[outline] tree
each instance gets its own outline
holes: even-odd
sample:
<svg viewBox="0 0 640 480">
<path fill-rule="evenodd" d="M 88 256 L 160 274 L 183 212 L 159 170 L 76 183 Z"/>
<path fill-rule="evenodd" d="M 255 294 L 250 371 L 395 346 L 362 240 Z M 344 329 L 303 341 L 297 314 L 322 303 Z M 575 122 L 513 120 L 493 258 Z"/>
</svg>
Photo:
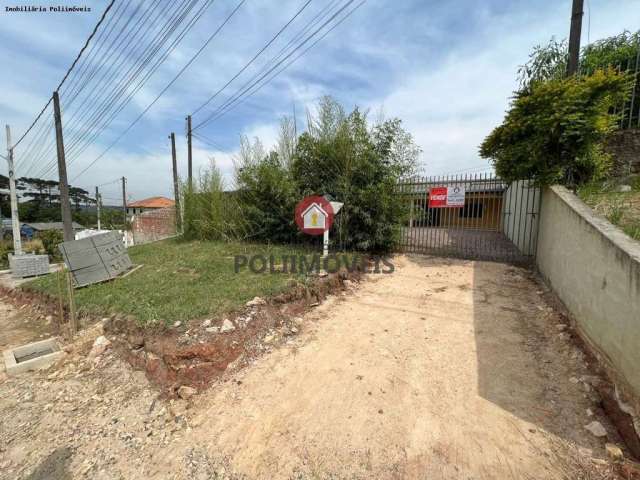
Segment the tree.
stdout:
<svg viewBox="0 0 640 480">
<path fill-rule="evenodd" d="M 74 204 L 77 212 L 80 208 L 80 204 L 84 202 L 87 206 L 87 203 L 95 201 L 89 197 L 89 192 L 79 187 L 69 186 L 69 195 L 70 199 Z"/>
<path fill-rule="evenodd" d="M 629 77 L 613 70 L 599 71 L 588 77 L 577 77 L 534 83 L 526 90 L 517 92 L 503 123 L 485 139 L 480 148 L 480 155 L 493 161 L 497 174 L 508 181 L 530 177 L 540 184 L 560 182 L 573 186 L 587 182 L 605 173 L 609 167 L 608 156 L 602 151 L 601 142 L 614 127 L 616 117 L 609 113 L 610 108 L 628 97 L 630 86 Z"/>
<path fill-rule="evenodd" d="M 281 163 L 287 169 L 290 167 L 295 151 L 297 143 L 296 132 L 296 126 L 292 117 L 285 116 L 281 118 L 279 134 L 277 144 L 277 153 Z"/>
<path fill-rule="evenodd" d="M 202 240 L 233 240 L 245 237 L 245 220 L 239 210 L 236 198 L 236 193 L 225 191 L 224 183 L 221 175 L 215 164 L 215 160 L 211 158 L 209 168 L 198 171 L 197 179 L 192 190 L 182 188 L 183 195 L 182 202 L 184 206 L 184 237 L 189 238 L 196 238 Z"/>
<path fill-rule="evenodd" d="M 580 75 L 589 75 L 599 69 L 615 68 L 620 71 L 626 71 L 636 61 L 640 44 L 640 31 L 633 33 L 626 31 L 620 34 L 599 40 L 583 47 L 580 54 L 580 66 L 579 71 Z M 558 80 L 564 77 L 566 73 L 568 58 L 568 44 L 566 40 L 559 41 L 552 37 L 547 45 L 539 45 L 534 48 L 527 62 L 518 68 L 518 78 L 521 91 L 528 91 L 534 84 L 551 80 Z"/>
<path fill-rule="evenodd" d="M 412 173 L 416 167 L 419 151 L 411 136 L 401 128 L 401 122 L 397 119 L 385 121 L 371 128 L 367 122 L 367 115 L 356 108 L 348 116 L 339 104 L 329 96 L 320 101 L 317 116 L 309 114 L 308 131 L 300 135 L 292 168 L 293 179 L 300 190 L 301 196 L 316 194 L 329 196 L 344 203 L 336 227 L 339 241 L 344 248 L 368 251 L 389 251 L 397 240 L 404 215 L 404 205 L 396 192 L 396 186 L 399 179 Z"/>
</svg>

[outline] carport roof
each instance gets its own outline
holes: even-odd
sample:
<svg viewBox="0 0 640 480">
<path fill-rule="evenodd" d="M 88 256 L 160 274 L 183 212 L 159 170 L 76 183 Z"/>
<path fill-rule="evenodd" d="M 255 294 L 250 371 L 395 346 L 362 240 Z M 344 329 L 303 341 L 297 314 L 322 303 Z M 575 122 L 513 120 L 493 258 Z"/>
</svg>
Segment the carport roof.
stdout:
<svg viewBox="0 0 640 480">
<path fill-rule="evenodd" d="M 502 192 L 507 189 L 507 183 L 500 179 L 481 179 L 483 180 L 437 181 L 418 181 L 414 182 L 408 181 L 399 185 L 400 193 L 423 193 L 434 187 L 441 187 L 457 185 L 461 185 L 465 187 L 467 193 Z"/>
</svg>

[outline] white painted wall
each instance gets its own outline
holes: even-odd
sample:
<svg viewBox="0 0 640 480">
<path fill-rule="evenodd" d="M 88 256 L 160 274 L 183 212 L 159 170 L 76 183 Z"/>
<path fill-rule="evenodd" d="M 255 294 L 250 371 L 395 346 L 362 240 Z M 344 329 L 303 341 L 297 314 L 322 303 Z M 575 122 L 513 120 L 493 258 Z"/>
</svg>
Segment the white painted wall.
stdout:
<svg viewBox="0 0 640 480">
<path fill-rule="evenodd" d="M 577 327 L 614 371 L 621 378 L 630 386 L 636 399 L 640 398 L 640 242 L 635 241 L 605 219 L 595 214 L 590 208 L 564 187 L 554 186 L 543 191 L 537 253 L 537 264 L 540 272 L 576 319 Z"/>
</svg>

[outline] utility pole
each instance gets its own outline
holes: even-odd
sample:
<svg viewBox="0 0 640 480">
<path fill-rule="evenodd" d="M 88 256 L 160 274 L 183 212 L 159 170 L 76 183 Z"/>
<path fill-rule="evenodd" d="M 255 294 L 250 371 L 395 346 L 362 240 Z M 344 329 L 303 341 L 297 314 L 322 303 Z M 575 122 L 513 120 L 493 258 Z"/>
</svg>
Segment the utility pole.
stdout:
<svg viewBox="0 0 640 480">
<path fill-rule="evenodd" d="M 14 250 L 14 256 L 22 255 L 22 247 L 21 240 L 17 197 L 15 177 L 13 152 L 13 148 L 11 145 L 11 137 L 10 126 L 6 124 L 6 132 L 8 156 L 7 157 L 10 194 L 11 215 L 12 223 L 12 231 Z"/>
<path fill-rule="evenodd" d="M 53 91 L 54 114 L 58 164 L 59 184 L 61 211 L 63 226 L 63 235 L 64 241 L 71 241 L 75 239 L 72 222 L 71 209 L 69 198 L 69 190 L 67 178 L 66 164 L 60 107 L 59 96 L 57 91 Z"/>
<path fill-rule="evenodd" d="M 124 219 L 123 226 L 123 230 L 126 230 L 127 217 L 127 213 L 126 192 L 126 179 L 123 175 L 122 179 L 122 189 L 123 209 L 123 213 Z"/>
<path fill-rule="evenodd" d="M 181 229 L 181 213 L 179 193 L 178 175 L 177 168 L 176 148 L 175 143 L 175 134 L 172 132 L 170 135 L 171 143 L 172 161 L 173 175 L 174 197 L 175 205 L 176 225 L 177 233 L 179 233 Z"/>
<path fill-rule="evenodd" d="M 573 0 L 572 8 L 570 34 L 569 39 L 569 56 L 567 66 L 567 76 L 575 75 L 578 71 L 582 23 L 583 11 L 583 0 Z"/>
<path fill-rule="evenodd" d="M 192 129 L 191 114 L 187 118 L 187 135 L 188 157 L 188 183 L 189 191 L 192 191 L 193 186 L 192 179 Z"/>
<path fill-rule="evenodd" d="M 96 186 L 95 189 L 95 194 L 97 213 L 97 229 L 101 231 L 101 213 L 100 196 L 98 186 Z"/>
</svg>

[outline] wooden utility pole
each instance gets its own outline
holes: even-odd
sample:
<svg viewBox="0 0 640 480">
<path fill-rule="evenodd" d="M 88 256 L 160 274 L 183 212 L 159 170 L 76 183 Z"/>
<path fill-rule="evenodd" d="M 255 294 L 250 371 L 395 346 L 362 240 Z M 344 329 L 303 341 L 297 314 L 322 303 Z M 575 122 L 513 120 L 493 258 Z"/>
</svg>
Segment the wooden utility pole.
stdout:
<svg viewBox="0 0 640 480">
<path fill-rule="evenodd" d="M 192 174 L 192 129 L 191 114 L 187 118 L 187 135 L 188 157 L 188 183 L 189 191 L 192 191 L 193 187 Z"/>
<path fill-rule="evenodd" d="M 58 164 L 59 184 L 61 211 L 63 226 L 63 235 L 64 241 L 71 241 L 75 239 L 72 222 L 71 209 L 69 198 L 69 190 L 67 178 L 66 164 L 60 107 L 59 96 L 57 90 L 53 94 L 54 114 Z"/>
<path fill-rule="evenodd" d="M 95 190 L 95 194 L 97 213 L 97 229 L 101 231 L 101 215 L 100 196 L 98 187 L 96 185 Z"/>
<path fill-rule="evenodd" d="M 567 66 L 567 76 L 575 75 L 578 71 L 582 23 L 583 11 L 583 0 L 573 0 L 572 8 L 570 34 L 569 39 L 569 56 Z"/>
<path fill-rule="evenodd" d="M 175 141 L 175 134 L 172 132 L 170 135 L 171 143 L 172 161 L 173 177 L 174 197 L 175 205 L 176 225 L 177 233 L 181 232 L 181 213 L 179 193 L 179 188 L 177 166 L 176 150 Z"/>
<path fill-rule="evenodd" d="M 11 217 L 12 221 L 12 231 L 14 250 L 14 255 L 22 255 L 22 250 L 20 228 L 16 186 L 14 166 L 14 159 L 13 148 L 11 145 L 11 137 L 10 126 L 6 124 L 6 132 L 8 156 L 7 157 L 10 194 Z"/>
<path fill-rule="evenodd" d="M 123 175 L 122 179 L 122 189 L 123 211 L 124 221 L 123 226 L 123 230 L 126 230 L 127 217 L 127 213 L 126 192 L 126 179 Z"/>
</svg>

